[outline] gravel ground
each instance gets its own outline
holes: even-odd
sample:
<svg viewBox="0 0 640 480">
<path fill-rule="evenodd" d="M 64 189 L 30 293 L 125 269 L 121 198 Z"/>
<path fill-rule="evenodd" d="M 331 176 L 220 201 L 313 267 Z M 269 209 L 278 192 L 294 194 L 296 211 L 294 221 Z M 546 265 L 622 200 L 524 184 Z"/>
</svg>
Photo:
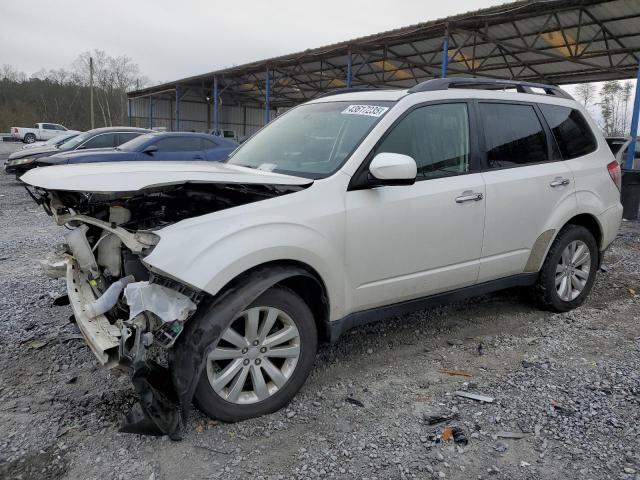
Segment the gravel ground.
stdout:
<svg viewBox="0 0 640 480">
<path fill-rule="evenodd" d="M 52 299 L 65 291 L 62 281 L 46 279 L 36 263 L 63 234 L 12 177 L 0 173 L 0 479 L 223 479 L 346 478 L 390 479 L 459 478 L 521 478 L 640 479 L 640 327 L 640 224 L 625 222 L 607 257 L 590 298 L 584 306 L 566 314 L 552 314 L 535 309 L 521 292 L 511 291 L 416 313 L 352 331 L 336 345 L 320 347 L 315 370 L 289 407 L 275 414 L 236 424 L 218 424 L 194 410 L 182 442 L 118 433 L 118 416 L 135 401 L 128 378 L 102 370 L 77 335 L 76 327 L 68 321 L 70 307 L 52 307 Z M 460 428 L 469 443 L 440 440 L 447 426 Z M 454 396 L 456 390 L 477 393 L 495 398 L 490 404 Z M 432 415 L 454 416 L 441 424 L 429 425 Z M 0 143 L 0 163 L 3 153 L 16 149 L 15 145 Z M 452 375 L 442 370 L 460 370 L 468 376 Z"/>
</svg>

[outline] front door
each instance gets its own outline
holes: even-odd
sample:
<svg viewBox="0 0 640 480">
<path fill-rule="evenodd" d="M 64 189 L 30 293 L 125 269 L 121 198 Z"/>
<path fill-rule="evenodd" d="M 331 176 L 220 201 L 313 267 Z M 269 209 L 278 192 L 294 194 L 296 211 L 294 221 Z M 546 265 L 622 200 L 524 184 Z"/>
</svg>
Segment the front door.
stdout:
<svg viewBox="0 0 640 480">
<path fill-rule="evenodd" d="M 463 102 L 430 104 L 413 109 L 398 122 L 372 152 L 369 159 L 381 152 L 403 153 L 416 159 L 418 170 L 416 184 L 407 186 L 387 186 L 346 192 L 346 260 L 348 313 L 425 296 L 474 284 L 477 279 L 482 246 L 485 206 L 484 198 L 485 190 L 482 173 L 473 173 L 471 167 L 472 147 L 468 105 Z"/>
</svg>

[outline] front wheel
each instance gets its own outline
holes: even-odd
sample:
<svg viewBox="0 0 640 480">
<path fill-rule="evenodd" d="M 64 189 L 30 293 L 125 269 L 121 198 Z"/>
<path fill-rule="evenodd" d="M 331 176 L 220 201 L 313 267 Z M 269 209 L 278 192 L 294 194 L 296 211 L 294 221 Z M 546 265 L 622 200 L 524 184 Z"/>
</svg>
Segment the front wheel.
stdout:
<svg viewBox="0 0 640 480">
<path fill-rule="evenodd" d="M 579 306 L 586 300 L 595 280 L 599 253 L 596 241 L 591 232 L 582 226 L 574 225 L 567 225 L 559 233 L 551 247 L 541 270 L 539 279 L 535 288 L 538 299 L 544 308 L 557 312 L 566 312 Z"/>
<path fill-rule="evenodd" d="M 31 133 L 27 133 L 24 137 L 23 141 L 27 144 L 31 144 L 35 142 L 36 141 L 36 137 L 35 134 Z"/>
<path fill-rule="evenodd" d="M 217 345 L 209 355 L 195 393 L 196 404 L 210 417 L 231 422 L 255 417 L 274 412 L 288 403 L 301 387 L 312 369 L 317 347 L 317 332 L 313 315 L 306 303 L 291 290 L 276 286 L 265 292 L 226 326 Z"/>
</svg>

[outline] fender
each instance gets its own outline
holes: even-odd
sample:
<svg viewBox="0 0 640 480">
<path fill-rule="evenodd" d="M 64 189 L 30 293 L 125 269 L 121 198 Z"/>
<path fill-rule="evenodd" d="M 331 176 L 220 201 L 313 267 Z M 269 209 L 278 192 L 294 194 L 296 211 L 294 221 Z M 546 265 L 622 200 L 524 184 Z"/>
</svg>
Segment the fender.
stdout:
<svg viewBox="0 0 640 480">
<path fill-rule="evenodd" d="M 343 313 L 337 310 L 344 304 L 344 282 L 342 252 L 338 251 L 341 241 L 331 241 L 312 227 L 280 219 L 276 221 L 266 217 L 258 224 L 249 224 L 245 218 L 241 230 L 235 225 L 223 224 L 217 232 L 213 229 L 204 232 L 199 229 L 189 232 L 182 228 L 168 232 L 160 231 L 161 240 L 150 255 L 143 260 L 153 272 L 172 278 L 215 296 L 232 280 L 255 267 L 272 261 L 294 261 L 307 265 L 318 273 L 326 287 L 331 306 L 330 319 L 339 318 Z M 191 239 L 185 247 L 185 238 Z M 333 228 L 336 233 L 341 228 Z M 227 231 L 221 231 L 226 225 Z"/>
<path fill-rule="evenodd" d="M 545 224 L 542 232 L 537 238 L 531 247 L 530 254 L 524 269 L 525 274 L 539 271 L 547 255 L 549 249 L 560 230 L 569 220 L 578 214 L 575 193 L 562 198 L 555 206 Z"/>
<path fill-rule="evenodd" d="M 173 385 L 183 410 L 183 417 L 185 421 L 194 394 L 208 355 L 217 345 L 221 334 L 231 321 L 263 293 L 277 283 L 294 276 L 304 276 L 318 281 L 313 275 L 302 267 L 282 265 L 267 265 L 250 271 L 236 279 L 215 297 L 210 297 L 201 304 L 194 317 L 185 324 L 185 330 L 170 352 L 170 369 Z"/>
</svg>

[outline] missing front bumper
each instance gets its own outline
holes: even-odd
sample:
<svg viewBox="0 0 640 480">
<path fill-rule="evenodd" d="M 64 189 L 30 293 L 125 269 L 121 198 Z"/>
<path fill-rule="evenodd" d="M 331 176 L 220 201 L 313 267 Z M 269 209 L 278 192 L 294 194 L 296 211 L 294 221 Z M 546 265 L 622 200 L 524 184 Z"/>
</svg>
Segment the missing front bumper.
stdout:
<svg viewBox="0 0 640 480">
<path fill-rule="evenodd" d="M 89 280 L 85 274 L 79 270 L 77 262 L 69 254 L 56 258 L 50 258 L 41 263 L 49 276 L 66 278 L 68 297 L 77 324 L 87 344 L 102 365 L 111 368 L 117 366 L 119 361 L 118 349 L 120 344 L 120 330 L 116 325 L 112 325 L 104 315 L 99 315 L 93 318 L 89 317 L 85 306 L 94 302 L 96 298 L 90 285 Z"/>
</svg>

